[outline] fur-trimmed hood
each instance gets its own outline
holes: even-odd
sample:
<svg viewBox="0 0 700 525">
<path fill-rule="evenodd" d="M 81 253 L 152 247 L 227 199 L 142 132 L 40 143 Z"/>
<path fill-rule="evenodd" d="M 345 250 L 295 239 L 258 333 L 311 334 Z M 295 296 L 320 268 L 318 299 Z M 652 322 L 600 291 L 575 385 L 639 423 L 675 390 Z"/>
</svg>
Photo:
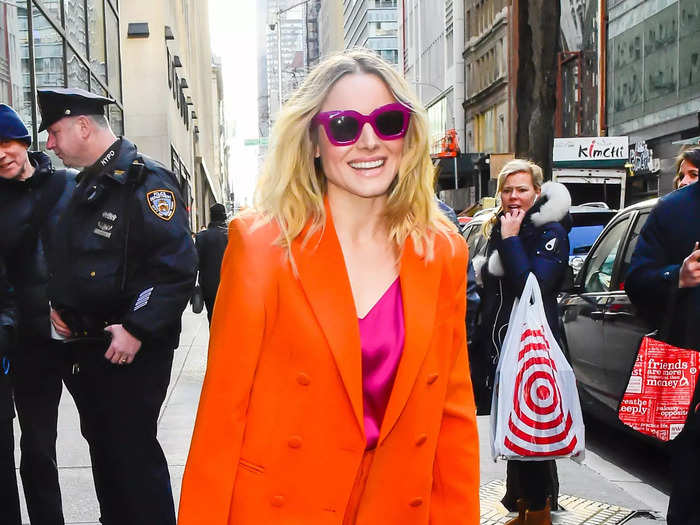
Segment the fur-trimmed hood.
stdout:
<svg viewBox="0 0 700 525">
<path fill-rule="evenodd" d="M 571 197 L 567 187 L 560 183 L 549 181 L 542 185 L 540 196 L 526 215 L 526 221 L 528 214 L 534 226 L 539 227 L 552 222 L 560 222 L 567 217 L 571 206 Z"/>
<path fill-rule="evenodd" d="M 567 188 L 561 183 L 550 181 L 542 185 L 540 195 L 523 219 L 523 227 L 529 223 L 538 228 L 554 222 L 562 223 L 568 232 L 571 227 L 571 219 L 569 213 L 571 205 L 571 197 Z M 504 268 L 498 250 L 494 249 L 488 257 L 476 256 L 472 262 L 479 286 L 483 286 L 482 270 L 488 259 L 486 268 L 489 274 L 501 278 L 504 274 Z M 491 235 L 500 235 L 500 223 L 496 223 Z"/>
</svg>

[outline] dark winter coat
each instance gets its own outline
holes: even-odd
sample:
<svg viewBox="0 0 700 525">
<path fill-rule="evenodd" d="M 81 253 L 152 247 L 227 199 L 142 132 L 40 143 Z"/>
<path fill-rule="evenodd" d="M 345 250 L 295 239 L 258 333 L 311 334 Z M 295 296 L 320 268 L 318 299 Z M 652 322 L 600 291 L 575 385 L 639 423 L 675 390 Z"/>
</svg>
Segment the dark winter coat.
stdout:
<svg viewBox="0 0 700 525">
<path fill-rule="evenodd" d="M 211 222 L 207 229 L 196 234 L 195 241 L 197 251 L 199 259 L 199 282 L 208 310 L 210 310 L 210 305 L 213 305 L 219 285 L 221 264 L 228 240 L 228 234 L 225 222 Z"/>
<path fill-rule="evenodd" d="M 15 290 L 19 321 L 19 344 L 46 341 L 50 340 L 49 302 L 47 292 L 49 273 L 47 258 L 50 240 L 54 238 L 57 222 L 67 203 L 74 188 L 76 172 L 72 170 L 54 170 L 48 156 L 40 152 L 29 152 L 29 158 L 36 170 L 32 177 L 24 181 L 0 179 L 0 221 L 3 226 L 3 234 L 0 238 L 0 255 L 6 258 L 8 278 Z"/>
<path fill-rule="evenodd" d="M 475 269 L 483 285 L 476 337 L 470 352 L 471 371 L 479 413 L 488 413 L 495 371 L 515 299 L 520 296 L 530 272 L 536 276 L 541 290 L 547 319 L 554 336 L 559 338 L 558 308 L 556 299 L 567 274 L 569 250 L 568 236 L 572 223 L 568 210 L 571 202 L 568 192 L 563 185 L 549 182 L 543 185 L 541 195 L 523 219 L 519 235 L 502 240 L 500 232 L 500 222 L 494 226 L 487 247 L 487 257 L 474 261 Z"/>
<path fill-rule="evenodd" d="M 477 288 L 476 279 L 471 255 L 468 262 L 467 279 L 467 312 L 466 316 L 467 330 L 467 339 L 471 343 L 475 330 L 476 318 L 480 303 L 480 297 Z M 462 231 L 456 214 L 454 210 L 440 199 L 436 199 L 440 209 L 451 222 L 457 227 L 458 231 Z"/>
<path fill-rule="evenodd" d="M 631 300 L 654 327 L 661 328 L 670 320 L 670 330 L 662 336 L 676 346 L 700 350 L 700 288 L 678 289 L 680 268 L 685 258 L 693 251 L 696 241 L 700 241 L 700 185 L 693 184 L 685 188 L 673 192 L 659 200 L 641 231 L 625 282 L 625 289 Z"/>
<path fill-rule="evenodd" d="M 139 153 L 135 145 L 126 139 L 122 139 L 111 146 L 94 165 L 84 170 L 78 177 L 78 184 L 58 225 L 59 233 L 51 254 L 53 276 L 49 284 L 49 298 L 75 335 L 100 336 L 108 324 L 122 324 L 127 331 L 146 345 L 167 349 L 177 348 L 181 326 L 181 315 L 191 295 L 194 284 L 197 258 L 188 223 L 189 218 L 174 175 L 159 163 Z"/>
<path fill-rule="evenodd" d="M 12 400 L 11 387 L 9 378 L 10 368 L 9 355 L 12 347 L 15 341 L 15 331 L 17 320 L 17 316 L 12 287 L 7 279 L 3 259 L 0 257 L 0 422 L 5 421 L 14 417 L 14 412 Z"/>
</svg>

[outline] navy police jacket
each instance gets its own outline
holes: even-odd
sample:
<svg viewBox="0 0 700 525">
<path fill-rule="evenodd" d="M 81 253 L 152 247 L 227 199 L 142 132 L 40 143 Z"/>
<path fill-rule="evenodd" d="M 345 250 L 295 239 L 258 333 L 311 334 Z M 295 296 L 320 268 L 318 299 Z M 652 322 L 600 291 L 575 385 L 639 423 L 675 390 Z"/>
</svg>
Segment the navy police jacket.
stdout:
<svg viewBox="0 0 700 525">
<path fill-rule="evenodd" d="M 13 285 L 19 320 L 18 329 L 19 343 L 23 344 L 50 341 L 49 301 L 47 291 L 49 272 L 47 257 L 59 217 L 66 207 L 75 186 L 76 170 L 54 169 L 47 155 L 40 152 L 29 152 L 29 159 L 35 169 L 33 176 L 24 181 L 0 179 L 0 221 L 3 225 L 3 234 L 0 238 L 0 256 L 5 257 L 8 280 Z"/>
<path fill-rule="evenodd" d="M 541 291 L 548 323 L 555 337 L 559 338 L 560 334 L 558 318 L 557 296 L 565 280 L 568 266 L 569 248 L 568 233 L 573 225 L 569 212 L 571 200 L 567 189 L 561 184 L 550 182 L 543 185 L 540 197 L 526 214 L 519 235 L 502 239 L 500 233 L 500 222 L 494 225 L 487 247 L 487 257 L 475 258 L 474 265 L 478 281 L 482 282 L 481 306 L 477 322 L 478 327 L 473 350 L 469 352 L 474 369 L 472 376 L 477 393 L 480 386 L 490 393 L 498 358 L 508 327 L 511 312 L 515 299 L 521 295 L 529 273 L 533 273 L 537 278 Z M 490 394 L 485 394 L 484 402 L 490 406 Z"/>
<path fill-rule="evenodd" d="M 76 189 L 58 227 L 60 232 L 51 255 L 53 275 L 48 289 L 53 306 L 76 335 L 97 335 L 106 325 L 120 323 L 145 345 L 172 349 L 178 345 L 181 328 L 181 316 L 193 289 L 197 264 L 197 258 L 188 223 L 188 213 L 173 174 L 156 161 L 138 153 L 135 145 L 122 137 L 93 165 L 80 173 Z"/>
<path fill-rule="evenodd" d="M 700 241 L 700 185 L 696 183 L 673 192 L 660 199 L 652 211 L 640 233 L 625 282 L 625 289 L 631 301 L 640 309 L 640 313 L 656 328 L 664 330 L 663 338 L 677 346 L 700 350 L 700 288 L 678 289 L 680 267 L 684 260 L 693 251 L 696 241 Z"/>
</svg>

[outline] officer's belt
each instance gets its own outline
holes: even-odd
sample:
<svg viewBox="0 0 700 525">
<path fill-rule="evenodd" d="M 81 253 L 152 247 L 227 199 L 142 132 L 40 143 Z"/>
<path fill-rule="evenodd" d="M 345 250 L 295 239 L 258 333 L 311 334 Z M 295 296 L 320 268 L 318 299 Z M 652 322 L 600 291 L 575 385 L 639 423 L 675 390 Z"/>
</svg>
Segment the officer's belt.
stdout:
<svg viewBox="0 0 700 525">
<path fill-rule="evenodd" d="M 107 327 L 118 322 L 114 317 L 108 316 L 96 316 L 70 310 L 60 310 L 59 313 L 63 321 L 67 324 L 73 335 L 72 339 L 80 339 L 84 338 L 93 339 L 108 339 L 108 334 L 103 330 Z"/>
</svg>

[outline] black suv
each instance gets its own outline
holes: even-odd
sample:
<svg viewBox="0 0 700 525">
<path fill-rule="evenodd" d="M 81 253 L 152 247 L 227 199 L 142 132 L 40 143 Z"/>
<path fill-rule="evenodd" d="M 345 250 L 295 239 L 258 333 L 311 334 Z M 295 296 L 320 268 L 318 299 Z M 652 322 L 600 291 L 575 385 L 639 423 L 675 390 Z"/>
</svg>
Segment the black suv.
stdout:
<svg viewBox="0 0 700 525">
<path fill-rule="evenodd" d="M 653 199 L 622 209 L 608 224 L 593 245 L 582 264 L 573 289 L 567 292 L 560 300 L 564 339 L 564 350 L 575 372 L 584 410 L 616 420 L 618 403 L 626 387 L 630 371 L 642 336 L 652 329 L 641 319 L 624 290 L 624 282 L 640 232 L 657 200 Z"/>
</svg>

